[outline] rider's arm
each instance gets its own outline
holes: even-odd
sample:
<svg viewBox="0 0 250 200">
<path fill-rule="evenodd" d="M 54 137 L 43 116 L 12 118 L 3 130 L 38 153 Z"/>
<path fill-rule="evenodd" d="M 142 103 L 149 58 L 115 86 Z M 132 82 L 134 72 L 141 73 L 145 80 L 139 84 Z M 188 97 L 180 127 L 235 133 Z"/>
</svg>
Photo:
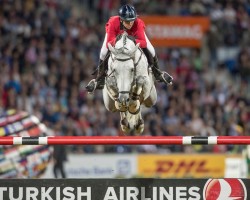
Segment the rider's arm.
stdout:
<svg viewBox="0 0 250 200">
<path fill-rule="evenodd" d="M 135 34 L 136 38 L 136 43 L 140 43 L 140 47 L 142 48 L 146 48 L 147 46 L 147 44 L 145 36 L 145 25 L 143 21 L 142 20 L 138 20 L 136 35 Z"/>
<path fill-rule="evenodd" d="M 106 46 L 109 42 L 113 47 L 115 44 L 117 34 L 116 25 L 114 19 L 110 18 L 110 19 L 106 25 L 107 41 Z"/>
</svg>

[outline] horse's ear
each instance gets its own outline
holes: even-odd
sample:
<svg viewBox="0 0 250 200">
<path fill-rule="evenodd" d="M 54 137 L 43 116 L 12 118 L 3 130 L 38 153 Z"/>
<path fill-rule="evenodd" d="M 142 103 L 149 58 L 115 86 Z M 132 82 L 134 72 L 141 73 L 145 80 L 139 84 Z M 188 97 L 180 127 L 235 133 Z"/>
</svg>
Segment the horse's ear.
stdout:
<svg viewBox="0 0 250 200">
<path fill-rule="evenodd" d="M 117 54 L 117 50 L 109 43 L 108 42 L 108 47 L 111 52 L 115 55 Z"/>
</svg>

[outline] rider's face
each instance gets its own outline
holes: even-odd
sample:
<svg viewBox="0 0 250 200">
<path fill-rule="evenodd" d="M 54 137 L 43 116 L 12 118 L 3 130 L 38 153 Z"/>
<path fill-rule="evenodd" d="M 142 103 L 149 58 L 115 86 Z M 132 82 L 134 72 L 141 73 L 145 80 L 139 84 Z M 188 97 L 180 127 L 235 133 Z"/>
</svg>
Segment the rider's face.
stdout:
<svg viewBox="0 0 250 200">
<path fill-rule="evenodd" d="M 123 21 L 122 23 L 125 28 L 129 30 L 130 29 L 131 29 L 134 23 L 134 21 Z"/>
</svg>

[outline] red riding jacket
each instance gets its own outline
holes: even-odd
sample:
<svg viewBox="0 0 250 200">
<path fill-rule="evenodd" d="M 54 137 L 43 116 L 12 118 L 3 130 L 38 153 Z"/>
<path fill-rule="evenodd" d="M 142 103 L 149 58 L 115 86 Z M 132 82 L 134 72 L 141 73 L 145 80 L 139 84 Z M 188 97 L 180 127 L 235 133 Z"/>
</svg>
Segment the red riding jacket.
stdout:
<svg viewBox="0 0 250 200">
<path fill-rule="evenodd" d="M 114 16 L 110 18 L 106 25 L 107 41 L 106 45 L 109 43 L 114 46 L 115 44 L 117 34 L 118 35 L 123 33 L 125 31 L 121 29 L 120 17 L 118 16 Z M 127 34 L 132 36 L 135 37 L 136 41 L 136 43 L 140 43 L 140 47 L 142 48 L 146 48 L 147 45 L 145 35 L 145 25 L 143 21 L 141 19 L 137 18 L 136 19 L 131 29 L 130 30 L 126 30 Z"/>
</svg>

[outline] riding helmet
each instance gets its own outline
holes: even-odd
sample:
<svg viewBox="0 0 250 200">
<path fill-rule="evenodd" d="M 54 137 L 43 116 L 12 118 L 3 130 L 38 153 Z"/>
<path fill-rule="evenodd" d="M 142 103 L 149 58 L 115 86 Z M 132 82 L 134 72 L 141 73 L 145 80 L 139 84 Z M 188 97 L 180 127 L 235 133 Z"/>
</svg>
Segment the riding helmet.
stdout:
<svg viewBox="0 0 250 200">
<path fill-rule="evenodd" d="M 134 21 L 136 19 L 137 15 L 134 7 L 130 5 L 123 5 L 119 10 L 119 15 L 121 19 L 121 20 L 126 21 Z"/>
</svg>

